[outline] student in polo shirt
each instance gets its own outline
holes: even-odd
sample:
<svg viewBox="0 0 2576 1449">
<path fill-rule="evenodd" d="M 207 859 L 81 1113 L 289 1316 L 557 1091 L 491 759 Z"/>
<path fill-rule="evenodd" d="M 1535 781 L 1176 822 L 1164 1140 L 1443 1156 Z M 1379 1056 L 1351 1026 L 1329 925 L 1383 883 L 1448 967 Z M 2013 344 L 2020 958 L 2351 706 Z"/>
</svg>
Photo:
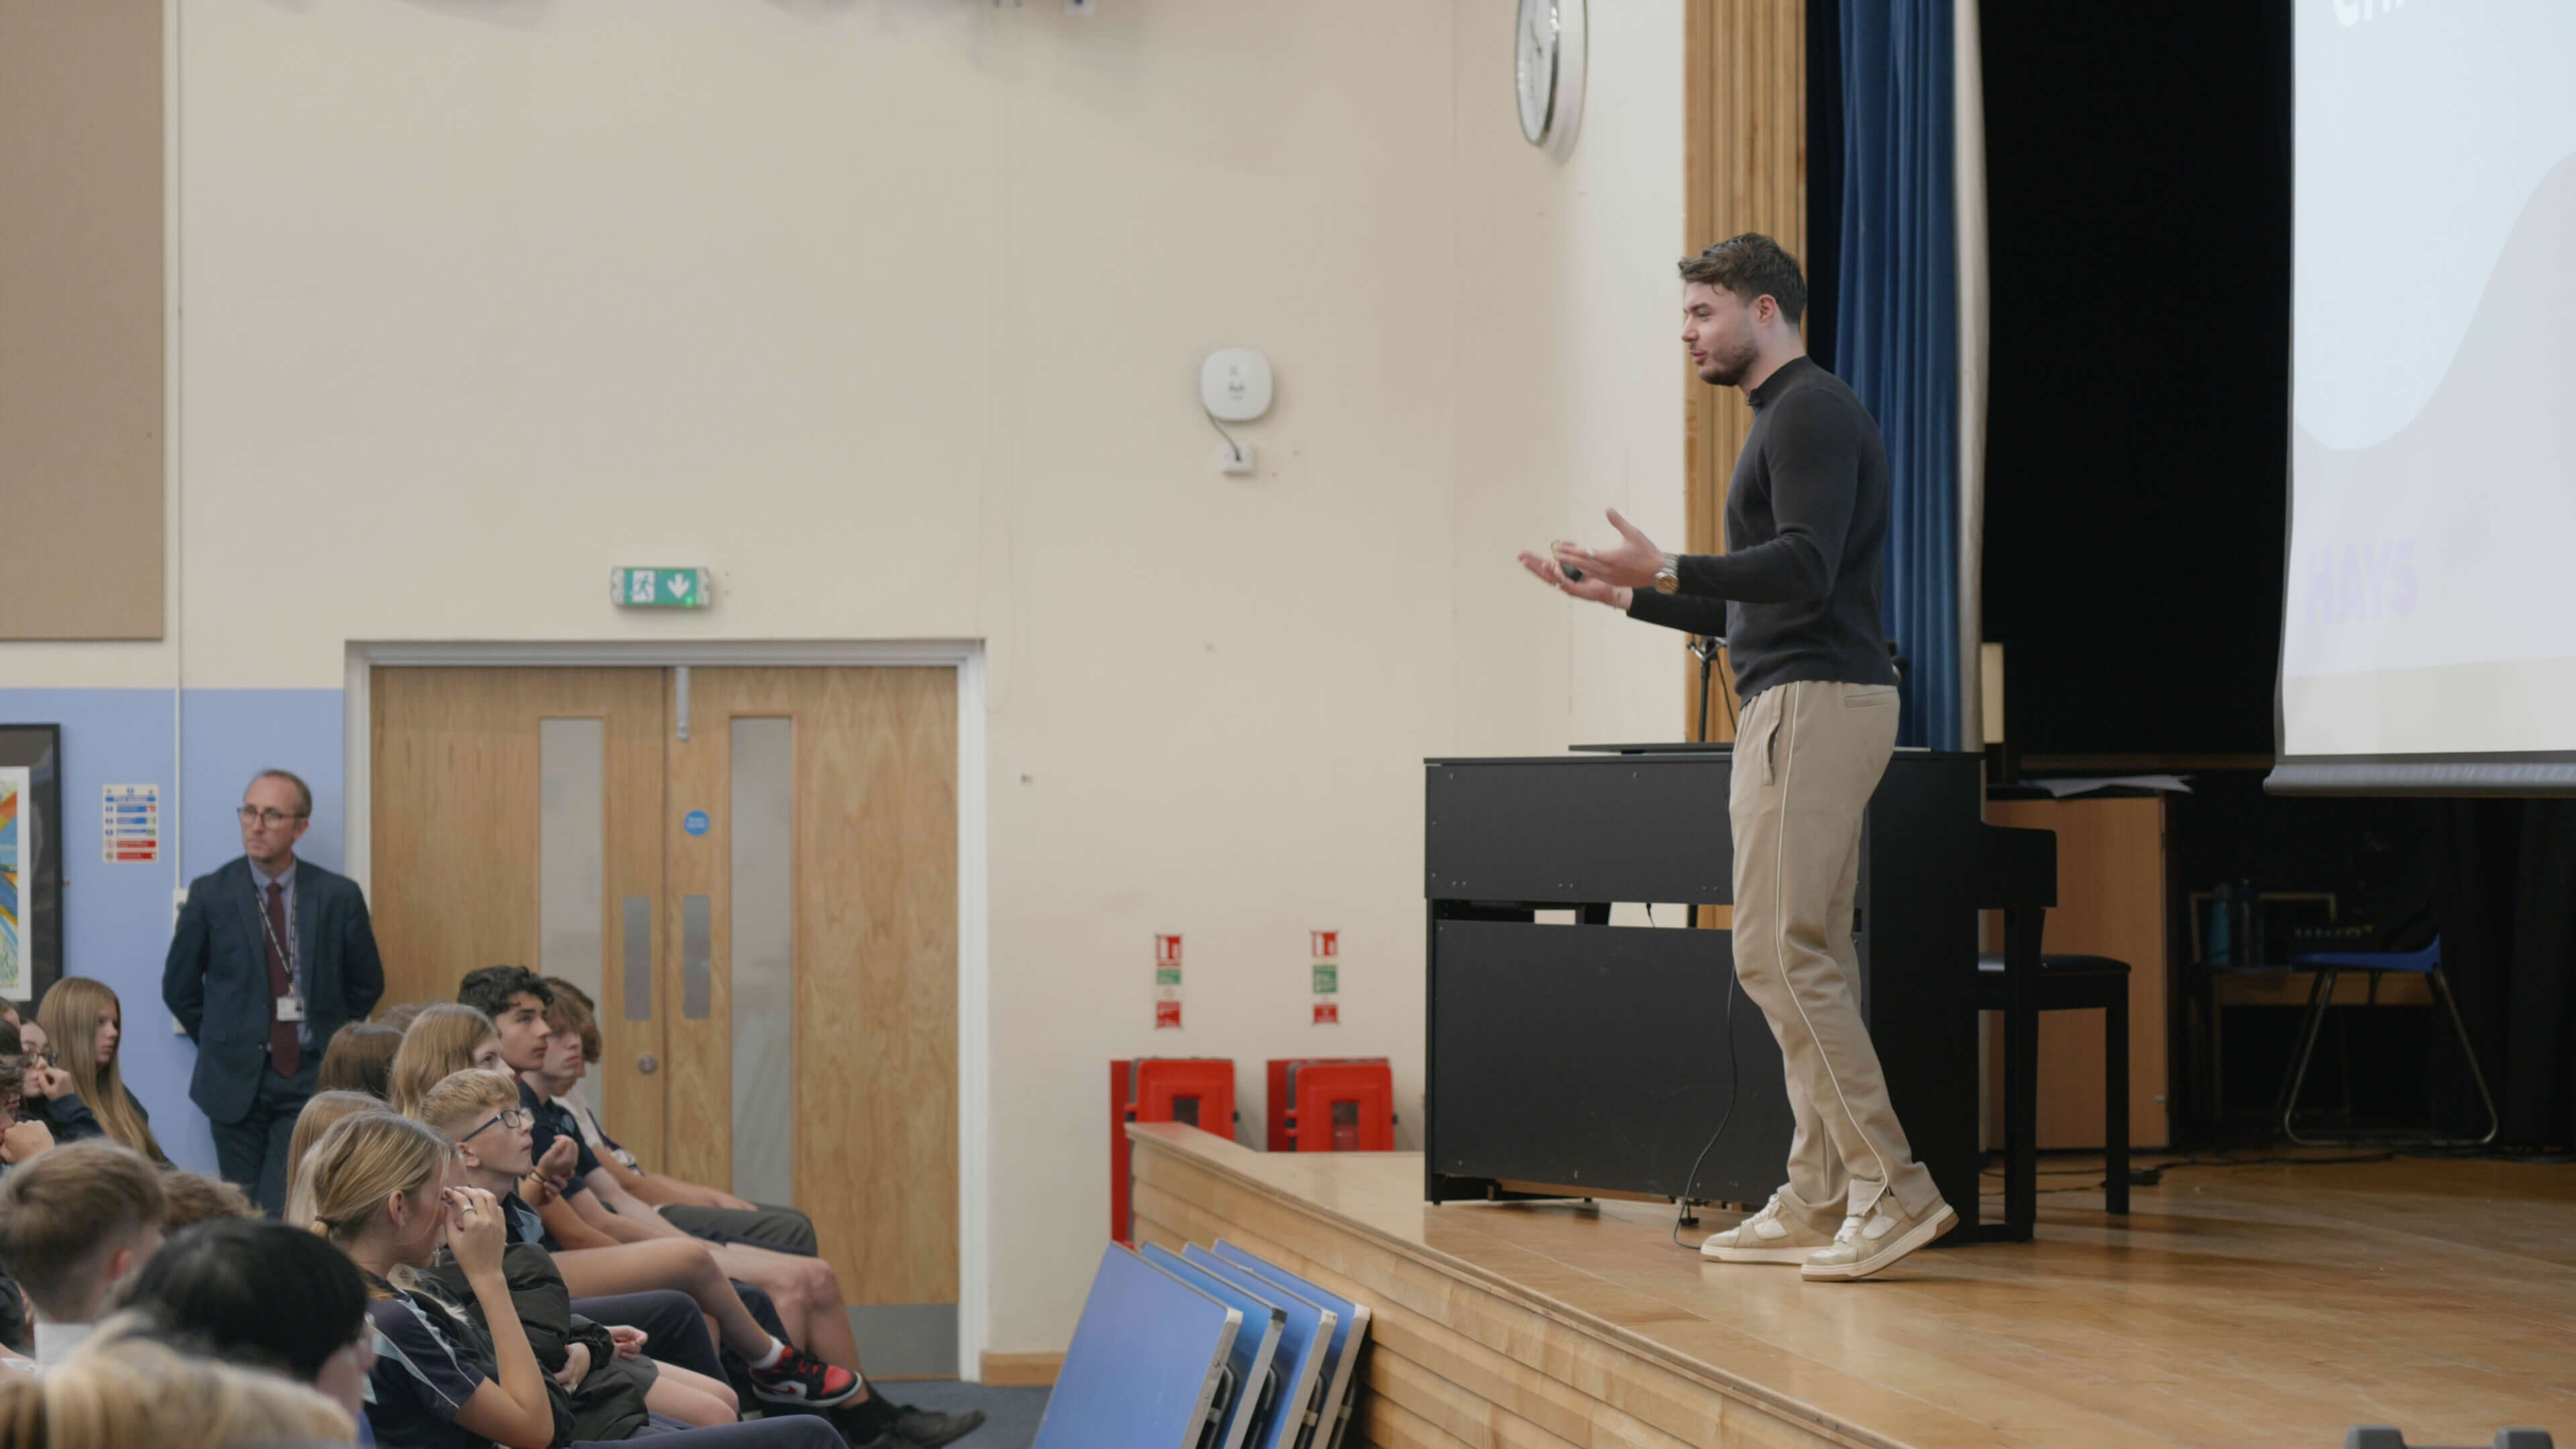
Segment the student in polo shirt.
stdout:
<svg viewBox="0 0 2576 1449">
<path fill-rule="evenodd" d="M 602 1058 L 604 1045 L 596 1018 L 596 1004 L 577 986 L 553 975 L 541 978 L 553 993 L 546 1020 L 558 1038 L 549 1050 L 547 1074 L 562 1083 L 551 1087 L 555 1101 L 616 1182 L 680 1229 L 713 1241 L 739 1243 L 807 1256 L 818 1254 L 817 1234 L 809 1216 L 791 1207 L 757 1204 L 725 1192 L 646 1169 L 635 1156 L 607 1134 L 596 1110 L 586 1097 L 581 1080 Z M 570 1056 L 562 1039 L 567 1033 L 579 1039 L 579 1057 Z"/>
<path fill-rule="evenodd" d="M 446 1185 L 453 1146 L 422 1123 L 381 1111 L 344 1118 L 313 1145 L 289 1210 L 346 1252 L 367 1277 L 377 1360 L 369 1376 L 369 1417 L 379 1443 L 404 1449 L 548 1449 L 569 1436 L 570 1412 L 553 1393 L 516 1312 L 502 1266 L 507 1234 L 501 1202 L 483 1188 Z M 843 1441 L 827 1422 L 802 1415 L 661 1435 L 673 1449 L 839 1449 Z M 481 1324 L 418 1277 L 443 1244 L 453 1253 L 483 1314 Z"/>
</svg>

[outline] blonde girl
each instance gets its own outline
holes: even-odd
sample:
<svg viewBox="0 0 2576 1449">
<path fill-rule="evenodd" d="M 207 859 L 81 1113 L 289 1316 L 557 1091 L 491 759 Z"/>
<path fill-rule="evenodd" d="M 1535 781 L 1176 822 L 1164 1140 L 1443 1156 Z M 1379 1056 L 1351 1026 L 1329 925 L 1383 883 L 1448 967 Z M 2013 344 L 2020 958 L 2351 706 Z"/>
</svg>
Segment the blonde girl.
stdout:
<svg viewBox="0 0 2576 1449">
<path fill-rule="evenodd" d="M 115 992 L 104 983 L 87 977 L 65 977 L 45 994 L 37 1019 L 60 1062 L 45 1085 L 46 1113 L 58 1141 L 102 1134 L 163 1164 L 168 1161 L 152 1135 L 144 1109 L 127 1091 L 120 1074 L 121 1005 Z"/>
</svg>

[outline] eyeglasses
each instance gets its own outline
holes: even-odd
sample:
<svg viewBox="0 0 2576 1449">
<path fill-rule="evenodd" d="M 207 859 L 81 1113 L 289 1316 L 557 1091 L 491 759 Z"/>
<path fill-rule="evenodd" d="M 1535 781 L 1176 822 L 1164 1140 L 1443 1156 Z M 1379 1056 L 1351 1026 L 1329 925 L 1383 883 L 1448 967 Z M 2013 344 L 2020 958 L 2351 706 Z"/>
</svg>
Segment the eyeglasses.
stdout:
<svg viewBox="0 0 2576 1449">
<path fill-rule="evenodd" d="M 461 1146 L 483 1131 L 495 1125 L 501 1125 L 507 1130 L 515 1130 L 528 1124 L 531 1115 L 524 1109 L 516 1106 L 504 1109 L 469 1132 L 457 1139 L 457 1145 Z"/>
<path fill-rule="evenodd" d="M 246 804 L 237 808 L 237 815 L 244 824 L 261 824 L 273 827 L 288 820 L 309 818 L 305 814 L 284 812 L 271 808 L 254 807 Z"/>
</svg>

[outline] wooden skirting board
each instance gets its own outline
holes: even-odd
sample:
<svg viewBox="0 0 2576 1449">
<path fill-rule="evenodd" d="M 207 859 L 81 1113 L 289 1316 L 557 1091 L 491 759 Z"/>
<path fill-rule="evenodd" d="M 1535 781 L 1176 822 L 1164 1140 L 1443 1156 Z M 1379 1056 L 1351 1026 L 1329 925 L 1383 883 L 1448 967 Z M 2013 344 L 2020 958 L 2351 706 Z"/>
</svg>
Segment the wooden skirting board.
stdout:
<svg viewBox="0 0 2576 1449">
<path fill-rule="evenodd" d="M 1173 1247 L 1225 1238 L 1374 1310 L 1352 1440 L 1379 1449 L 1659 1449 L 1836 1444 L 1880 1449 L 2334 1443 L 2352 1423 L 2397 1423 L 2413 1442 L 2484 1443 L 2506 1424 L 2576 1425 L 2565 1354 L 2576 1324 L 2576 1165 L 2397 1159 L 2174 1168 L 2161 1185 L 2137 1188 L 2127 1218 L 2108 1217 L 2097 1189 L 2043 1195 L 2037 1242 L 1929 1250 L 1868 1284 L 1805 1284 L 1792 1268 L 1719 1265 L 1674 1247 L 1670 1206 L 1615 1202 L 1423 1203 L 1421 1154 L 1263 1154 L 1176 1124 L 1134 1124 L 1134 1206 L 1139 1240 Z M 1706 1209 L 1689 1245 L 1735 1216 Z M 2084 1187 L 2071 1170 L 2043 1187 Z"/>
<path fill-rule="evenodd" d="M 1051 1387 L 1055 1382 L 1065 1359 L 1065 1353 L 998 1353 L 989 1351 L 981 1354 L 979 1379 L 984 1385 L 996 1387 Z"/>
</svg>

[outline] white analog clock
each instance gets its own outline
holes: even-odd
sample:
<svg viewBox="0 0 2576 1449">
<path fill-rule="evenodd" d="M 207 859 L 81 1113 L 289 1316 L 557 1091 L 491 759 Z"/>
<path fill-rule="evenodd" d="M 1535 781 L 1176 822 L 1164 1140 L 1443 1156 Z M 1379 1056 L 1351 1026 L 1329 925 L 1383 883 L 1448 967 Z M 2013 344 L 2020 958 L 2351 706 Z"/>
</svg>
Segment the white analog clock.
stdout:
<svg viewBox="0 0 2576 1449">
<path fill-rule="evenodd" d="M 1525 139 L 1561 157 L 1571 149 L 1580 114 L 1584 74 L 1585 0 L 1519 0 L 1515 58 L 1515 76 L 1520 124 Z"/>
</svg>

